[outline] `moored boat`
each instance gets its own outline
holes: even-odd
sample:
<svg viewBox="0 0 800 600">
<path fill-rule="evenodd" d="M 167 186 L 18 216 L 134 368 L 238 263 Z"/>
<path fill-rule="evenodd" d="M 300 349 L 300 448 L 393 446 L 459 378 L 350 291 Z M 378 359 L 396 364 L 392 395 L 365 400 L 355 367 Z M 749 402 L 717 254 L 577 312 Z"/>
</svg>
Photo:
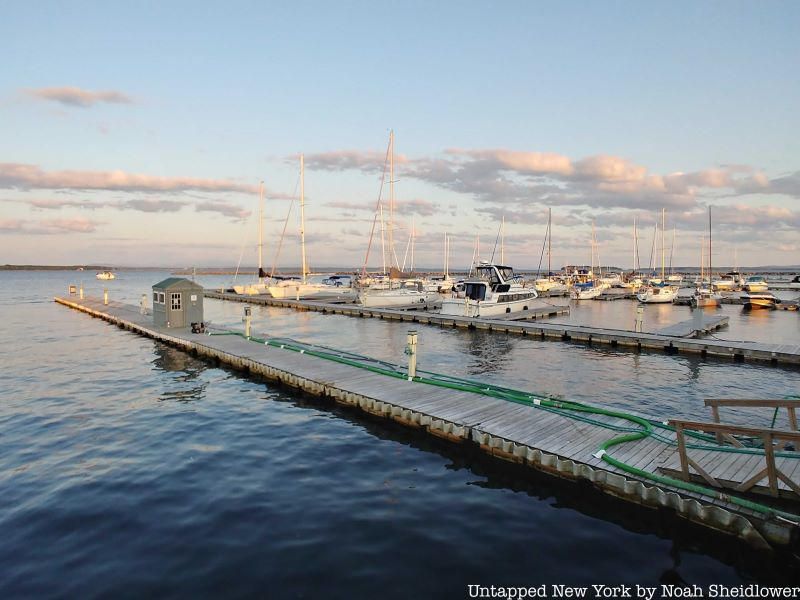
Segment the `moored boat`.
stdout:
<svg viewBox="0 0 800 600">
<path fill-rule="evenodd" d="M 753 292 L 766 292 L 769 288 L 768 284 L 763 276 L 758 275 L 748 276 L 746 280 L 743 287 L 745 291 L 752 293 Z"/>
<path fill-rule="evenodd" d="M 492 264 L 484 261 L 476 267 L 476 276 L 464 280 L 464 291 L 458 296 L 446 299 L 442 303 L 441 314 L 448 315 L 474 317 L 491 317 L 529 310 L 531 304 L 538 296 L 536 289 L 524 287 L 519 277 L 515 275 L 511 267 Z"/>
<path fill-rule="evenodd" d="M 100 280 L 111 280 L 115 279 L 115 275 L 113 272 L 109 271 L 103 271 L 96 274 L 96 278 Z"/>
<path fill-rule="evenodd" d="M 775 309 L 780 300 L 770 292 L 745 292 L 741 297 L 743 305 L 745 310 L 760 309 Z"/>
<path fill-rule="evenodd" d="M 679 287 L 663 284 L 653 284 L 642 287 L 637 293 L 637 299 L 642 303 L 671 303 L 677 296 Z"/>
<path fill-rule="evenodd" d="M 355 300 L 364 307 L 371 308 L 405 307 L 415 305 L 437 304 L 441 299 L 437 290 L 420 279 L 405 279 L 403 280 L 393 280 L 392 285 L 398 286 L 387 289 L 362 289 Z"/>
</svg>

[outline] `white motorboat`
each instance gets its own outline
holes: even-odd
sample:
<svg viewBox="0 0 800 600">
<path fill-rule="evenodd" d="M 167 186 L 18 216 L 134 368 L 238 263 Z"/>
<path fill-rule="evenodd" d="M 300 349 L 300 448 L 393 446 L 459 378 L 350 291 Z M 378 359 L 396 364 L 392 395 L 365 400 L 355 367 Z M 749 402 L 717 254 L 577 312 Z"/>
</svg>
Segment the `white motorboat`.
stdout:
<svg viewBox="0 0 800 600">
<path fill-rule="evenodd" d="M 113 272 L 109 271 L 103 271 L 96 274 L 96 278 L 99 280 L 111 280 L 115 279 L 115 275 Z"/>
<path fill-rule="evenodd" d="M 746 280 L 743 287 L 745 291 L 750 293 L 757 292 L 766 292 L 769 288 L 768 284 L 764 277 L 758 275 L 748 276 Z"/>
<path fill-rule="evenodd" d="M 788 284 L 788 286 L 792 289 L 800 289 L 800 275 L 796 275 Z"/>
<path fill-rule="evenodd" d="M 359 293 L 356 301 L 365 307 L 371 308 L 406 307 L 416 305 L 430 305 L 437 304 L 441 299 L 439 292 L 427 285 L 422 279 L 406 279 L 404 280 L 393 280 L 396 287 L 388 289 L 362 289 Z"/>
<path fill-rule="evenodd" d="M 533 301 L 538 297 L 536 289 L 523 287 L 521 277 L 514 275 L 512 267 L 497 265 L 483 261 L 476 268 L 476 275 L 465 280 L 463 296 L 446 299 L 442 302 L 441 315 L 476 317 L 492 317 L 529 310 Z"/>
<path fill-rule="evenodd" d="M 743 304 L 745 310 L 760 309 L 775 309 L 780 300 L 770 292 L 744 292 L 741 297 Z"/>
<path fill-rule="evenodd" d="M 741 274 L 737 271 L 733 271 L 720 276 L 718 279 L 712 279 L 712 287 L 718 290 L 725 291 L 731 291 L 739 289 L 744 284 L 744 280 Z"/>
</svg>

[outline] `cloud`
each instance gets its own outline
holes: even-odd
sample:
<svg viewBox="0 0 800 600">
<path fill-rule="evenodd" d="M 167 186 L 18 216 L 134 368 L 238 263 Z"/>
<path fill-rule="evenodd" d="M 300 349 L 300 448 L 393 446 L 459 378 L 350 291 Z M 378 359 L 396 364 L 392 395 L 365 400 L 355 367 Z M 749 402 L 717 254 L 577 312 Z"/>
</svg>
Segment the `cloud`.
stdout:
<svg viewBox="0 0 800 600">
<path fill-rule="evenodd" d="M 152 199 L 131 199 L 118 204 L 119 208 L 132 210 L 149 213 L 172 212 L 177 212 L 187 205 L 187 202 L 174 200 Z"/>
<path fill-rule="evenodd" d="M 24 91 L 28 95 L 46 101 L 56 102 L 63 105 L 75 107 L 87 108 L 100 103 L 123 104 L 130 104 L 134 102 L 129 96 L 121 92 L 112 90 L 106 91 L 94 91 L 84 90 L 77 87 L 66 86 L 64 87 L 57 87 L 33 89 Z"/>
<path fill-rule="evenodd" d="M 71 219 L 51 219 L 38 221 L 18 220 L 0 220 L 0 233 L 16 233 L 40 235 L 44 235 L 80 233 L 91 233 L 96 231 L 98 225 L 104 224 L 102 222 L 81 218 L 75 218 Z"/>
<path fill-rule="evenodd" d="M 251 212 L 233 204 L 225 202 L 218 202 L 206 201 L 194 205 L 196 212 L 215 212 L 225 216 L 233 218 L 238 220 L 245 219 L 250 216 Z"/>
<path fill-rule="evenodd" d="M 388 172 L 387 156 L 386 152 L 374 151 L 341 150 L 322 153 L 304 155 L 305 167 L 310 170 L 325 170 L 329 171 L 360 170 L 366 172 L 382 172 L 385 164 Z M 408 162 L 407 156 L 395 154 L 394 161 L 396 166 Z M 298 160 L 297 156 L 286 157 L 287 162 L 294 163 Z"/>
<path fill-rule="evenodd" d="M 413 199 L 411 200 L 395 202 L 395 213 L 402 215 L 408 215 L 431 216 L 440 212 L 439 206 L 430 201 L 422 199 Z M 341 201 L 335 201 L 324 204 L 325 206 L 349 212 L 351 215 L 353 211 L 360 211 L 374 213 L 376 206 L 374 202 L 364 203 L 357 203 Z M 388 201 L 384 201 L 384 217 L 388 219 Z"/>
<path fill-rule="evenodd" d="M 35 165 L 15 163 L 0 163 L 0 188 L 46 189 L 103 190 L 150 193 L 155 192 L 180 192 L 191 191 L 257 193 L 257 186 L 238 183 L 234 181 L 183 177 L 166 177 L 127 173 L 121 170 L 111 171 L 57 171 L 47 172 Z"/>
</svg>

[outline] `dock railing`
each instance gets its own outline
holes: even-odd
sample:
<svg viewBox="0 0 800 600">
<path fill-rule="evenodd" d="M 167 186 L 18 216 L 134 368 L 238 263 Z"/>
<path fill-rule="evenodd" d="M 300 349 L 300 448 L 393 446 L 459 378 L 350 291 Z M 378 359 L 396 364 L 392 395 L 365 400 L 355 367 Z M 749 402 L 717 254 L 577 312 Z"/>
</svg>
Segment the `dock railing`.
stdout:
<svg viewBox="0 0 800 600">
<path fill-rule="evenodd" d="M 747 492 L 766 476 L 768 480 L 769 494 L 775 497 L 779 496 L 778 481 L 783 481 L 796 495 L 800 496 L 800 486 L 779 469 L 777 468 L 775 458 L 775 442 L 790 442 L 800 445 L 800 432 L 774 429 L 684 420 L 670 420 L 668 424 L 675 428 L 681 467 L 681 477 L 688 482 L 690 478 L 689 467 L 693 468 L 706 482 L 715 487 L 727 487 L 687 455 L 685 430 L 700 431 L 724 436 L 727 441 L 736 435 L 762 439 L 766 466 L 744 482 L 734 485 L 733 489 L 740 492 Z M 741 443 L 735 444 L 741 448 Z"/>
</svg>

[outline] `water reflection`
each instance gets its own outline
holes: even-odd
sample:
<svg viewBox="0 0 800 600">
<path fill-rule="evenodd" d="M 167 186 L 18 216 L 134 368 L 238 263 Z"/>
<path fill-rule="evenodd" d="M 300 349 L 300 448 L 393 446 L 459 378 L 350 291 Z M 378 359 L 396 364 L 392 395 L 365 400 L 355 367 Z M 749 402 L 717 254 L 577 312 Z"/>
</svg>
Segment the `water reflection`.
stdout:
<svg viewBox="0 0 800 600">
<path fill-rule="evenodd" d="M 154 346 L 155 357 L 152 362 L 156 370 L 173 373 L 172 382 L 178 386 L 163 392 L 159 397 L 159 401 L 174 401 L 185 403 L 196 401 L 204 398 L 208 382 L 202 379 L 201 375 L 209 367 L 201 360 L 197 359 L 182 351 L 156 342 Z M 189 386 L 180 384 L 194 384 Z"/>
</svg>

